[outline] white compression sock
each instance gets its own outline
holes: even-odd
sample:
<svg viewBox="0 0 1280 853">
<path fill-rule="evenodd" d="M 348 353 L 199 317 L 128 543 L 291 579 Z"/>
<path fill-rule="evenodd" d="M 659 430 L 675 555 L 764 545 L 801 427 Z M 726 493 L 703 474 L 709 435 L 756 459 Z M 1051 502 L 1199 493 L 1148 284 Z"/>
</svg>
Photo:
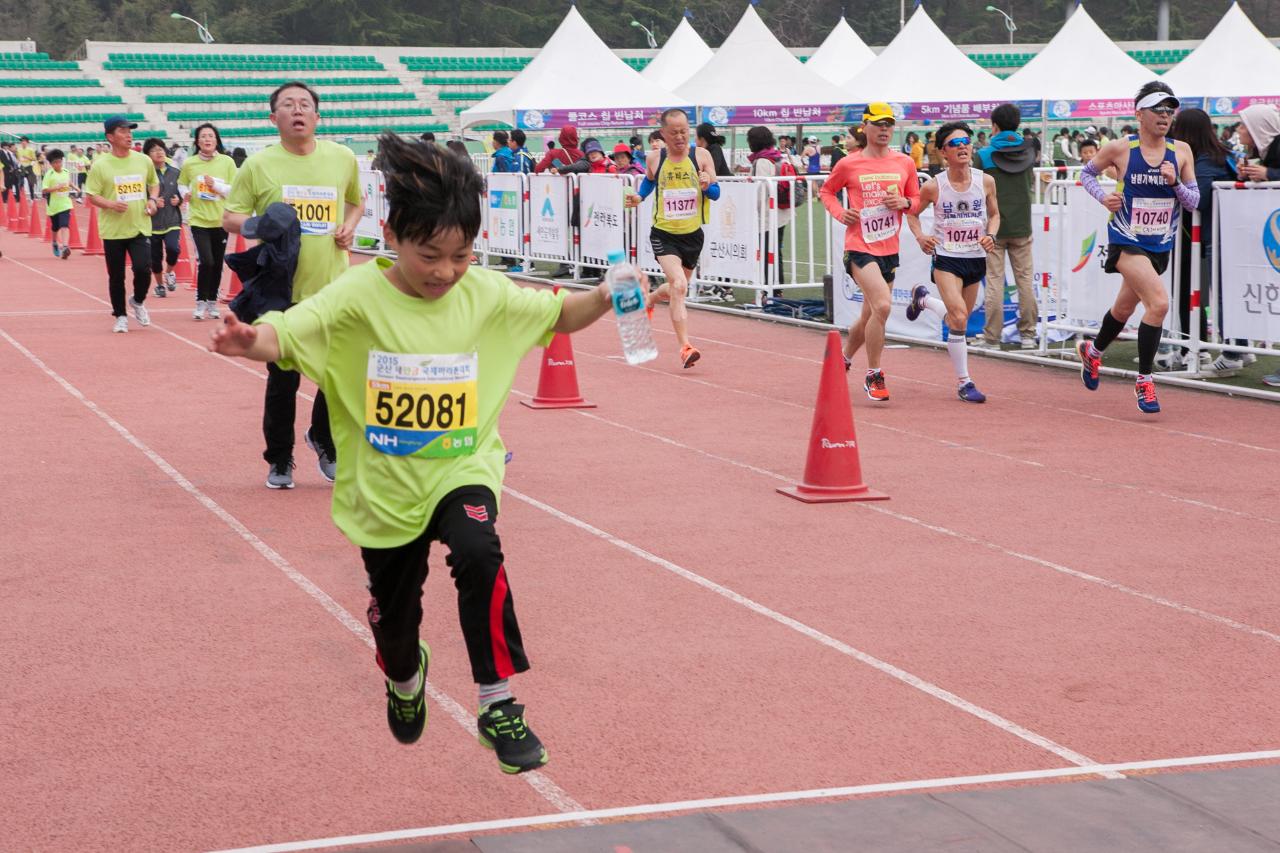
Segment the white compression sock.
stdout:
<svg viewBox="0 0 1280 853">
<path fill-rule="evenodd" d="M 506 678 L 490 684 L 478 684 L 479 696 L 479 704 L 482 709 L 504 700 L 513 698 Z"/>
<path fill-rule="evenodd" d="M 416 695 L 422 684 L 421 675 L 420 671 L 416 671 L 410 680 L 402 682 L 393 681 L 392 684 L 395 691 L 403 697 L 412 697 Z"/>
<path fill-rule="evenodd" d="M 947 344 L 947 349 L 958 379 L 965 380 L 969 378 L 967 367 L 967 350 L 964 332 L 958 332 L 950 329 Z"/>
<path fill-rule="evenodd" d="M 945 320 L 947 312 L 945 304 L 939 297 L 933 296 L 927 296 L 924 300 L 924 307 Z"/>
</svg>

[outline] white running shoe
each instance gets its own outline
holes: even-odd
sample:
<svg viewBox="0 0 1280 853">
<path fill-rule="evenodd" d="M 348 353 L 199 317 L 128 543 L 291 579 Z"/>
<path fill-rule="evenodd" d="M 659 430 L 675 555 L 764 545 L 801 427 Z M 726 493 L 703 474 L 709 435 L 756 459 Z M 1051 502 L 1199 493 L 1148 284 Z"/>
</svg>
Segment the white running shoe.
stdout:
<svg viewBox="0 0 1280 853">
<path fill-rule="evenodd" d="M 1222 374 L 1240 370 L 1244 367 L 1244 362 L 1242 358 L 1229 357 L 1224 354 L 1220 354 L 1211 365 L 1211 370 L 1217 374 Z"/>
<path fill-rule="evenodd" d="M 136 320 L 140 326 L 145 327 L 150 325 L 149 313 L 144 304 L 131 297 L 128 303 Z"/>
<path fill-rule="evenodd" d="M 217 320 L 221 318 L 221 315 L 217 305 L 216 301 L 211 300 L 205 302 L 205 315 L 207 319 Z"/>
<path fill-rule="evenodd" d="M 120 316 L 115 319 L 113 329 L 113 333 L 128 333 L 128 320 L 126 316 Z"/>
<path fill-rule="evenodd" d="M 168 272 L 164 274 L 164 284 L 168 291 L 173 292 L 176 288 L 176 272 Z"/>
<path fill-rule="evenodd" d="M 195 308 L 193 312 L 193 319 L 198 321 L 206 318 L 206 302 L 202 300 L 197 300 L 195 304 Z"/>
</svg>

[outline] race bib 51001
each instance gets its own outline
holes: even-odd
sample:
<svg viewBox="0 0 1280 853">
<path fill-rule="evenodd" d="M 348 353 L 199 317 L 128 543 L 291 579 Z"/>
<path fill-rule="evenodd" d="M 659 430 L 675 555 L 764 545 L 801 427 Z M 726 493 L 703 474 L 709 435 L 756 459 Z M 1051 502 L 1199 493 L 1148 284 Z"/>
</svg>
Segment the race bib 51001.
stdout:
<svg viewBox="0 0 1280 853">
<path fill-rule="evenodd" d="M 445 458 L 473 454 L 476 450 L 478 414 L 478 357 L 476 353 L 435 355 L 390 353 L 373 350 L 369 353 L 367 370 L 365 424 L 365 439 L 376 449 L 388 455 Z"/>
<path fill-rule="evenodd" d="M 298 217 L 303 235 L 332 235 L 336 230 L 338 203 L 338 193 L 336 187 L 328 186 L 315 186 L 287 185 L 282 188 L 282 201 L 293 207 Z"/>
</svg>

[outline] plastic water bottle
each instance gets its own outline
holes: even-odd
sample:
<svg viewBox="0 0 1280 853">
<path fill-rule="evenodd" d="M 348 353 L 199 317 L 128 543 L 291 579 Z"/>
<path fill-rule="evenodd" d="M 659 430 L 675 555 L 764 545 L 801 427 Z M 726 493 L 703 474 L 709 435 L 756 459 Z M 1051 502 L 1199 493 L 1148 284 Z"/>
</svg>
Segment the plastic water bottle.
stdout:
<svg viewBox="0 0 1280 853">
<path fill-rule="evenodd" d="M 628 363 L 634 365 L 650 361 L 656 358 L 658 354 L 645 306 L 645 295 L 636 270 L 631 264 L 625 263 L 624 252 L 616 251 L 608 254 L 610 266 L 604 277 L 609 286 L 614 311 L 625 357 Z"/>
</svg>

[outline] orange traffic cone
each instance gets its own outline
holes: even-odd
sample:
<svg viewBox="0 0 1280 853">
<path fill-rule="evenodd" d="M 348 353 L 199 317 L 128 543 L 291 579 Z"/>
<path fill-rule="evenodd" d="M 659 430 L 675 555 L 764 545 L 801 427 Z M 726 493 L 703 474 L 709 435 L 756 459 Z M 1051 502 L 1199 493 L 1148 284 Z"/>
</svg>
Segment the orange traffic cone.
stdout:
<svg viewBox="0 0 1280 853">
<path fill-rule="evenodd" d="M 87 238 L 84 249 L 82 253 L 87 256 L 99 256 L 105 254 L 102 240 L 99 231 L 97 207 L 91 205 Z"/>
<path fill-rule="evenodd" d="M 221 302 L 228 303 L 236 297 L 242 290 L 242 283 L 237 274 L 233 271 L 230 272 L 230 281 L 227 293 L 225 297 L 220 298 Z M 242 234 L 237 234 L 235 244 L 234 253 L 242 252 L 247 250 L 247 244 L 245 239 Z"/>
<path fill-rule="evenodd" d="M 28 232 L 28 236 L 37 240 L 41 240 L 43 236 L 42 220 L 46 220 L 45 211 L 45 206 L 42 200 L 37 200 L 32 203 L 29 222 Z"/>
<path fill-rule="evenodd" d="M 196 290 L 196 277 L 190 244 L 187 238 L 187 232 L 185 227 L 180 227 L 180 241 L 179 256 L 175 268 L 176 282 L 186 284 L 188 290 Z"/>
<path fill-rule="evenodd" d="M 53 239 L 53 235 L 52 222 L 51 218 L 46 215 L 44 219 L 45 223 L 43 240 L 47 243 L 52 243 Z"/>
<path fill-rule="evenodd" d="M 875 500 L 888 500 L 888 495 L 870 490 L 863 482 L 846 374 L 843 366 L 840 333 L 832 329 L 829 334 L 811 430 L 810 444 L 803 481 L 795 486 L 776 489 L 780 493 L 807 503 L 818 503 Z"/>
<path fill-rule="evenodd" d="M 14 198 L 14 193 L 10 191 L 7 199 L 4 204 L 0 204 L 0 227 L 7 228 L 11 219 L 16 213 Z"/>
<path fill-rule="evenodd" d="M 535 409 L 591 408 L 597 405 L 586 401 L 580 395 L 570 335 L 557 333 L 544 351 L 537 392 L 532 400 L 521 400 L 522 405 Z"/>
<path fill-rule="evenodd" d="M 28 229 L 29 209 L 28 198 L 24 195 L 20 198 L 17 210 L 16 220 L 11 216 L 11 231 L 19 234 L 24 232 Z"/>
<path fill-rule="evenodd" d="M 69 233 L 69 242 L 67 248 L 75 250 L 83 250 L 84 244 L 80 234 L 74 205 L 70 212 L 68 227 Z"/>
</svg>

